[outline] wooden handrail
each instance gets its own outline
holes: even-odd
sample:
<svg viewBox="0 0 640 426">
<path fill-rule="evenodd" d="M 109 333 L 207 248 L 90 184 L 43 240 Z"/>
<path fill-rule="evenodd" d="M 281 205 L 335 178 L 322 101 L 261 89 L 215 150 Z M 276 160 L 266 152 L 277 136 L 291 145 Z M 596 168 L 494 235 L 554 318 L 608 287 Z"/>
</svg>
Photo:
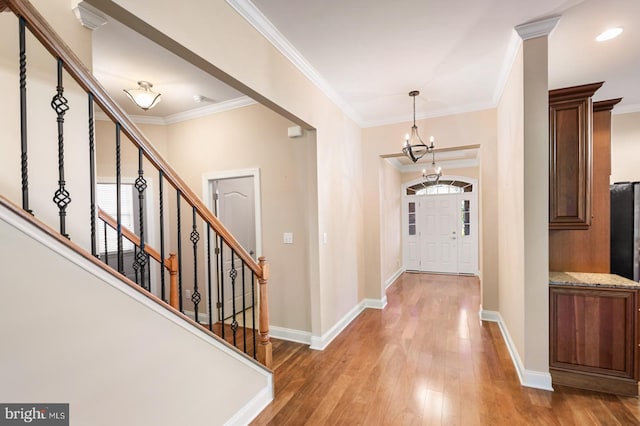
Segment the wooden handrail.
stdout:
<svg viewBox="0 0 640 426">
<path fill-rule="evenodd" d="M 118 227 L 116 219 L 107 214 L 105 211 L 98 207 L 98 218 L 106 223 L 108 226 L 117 231 Z M 136 246 L 141 247 L 141 240 L 134 232 L 130 230 L 126 227 L 121 225 L 122 235 L 130 241 Z M 166 265 L 166 260 L 162 259 L 159 252 L 151 247 L 145 243 L 144 249 L 145 253 L 146 253 L 158 262 L 162 264 L 169 269 L 167 263 Z"/>
<path fill-rule="evenodd" d="M 8 7 L 17 15 L 23 17 L 27 26 L 31 32 L 53 56 L 62 60 L 64 68 L 75 81 L 87 92 L 93 94 L 94 100 L 101 110 L 115 122 L 120 124 L 121 130 L 136 146 L 142 150 L 147 160 L 163 173 L 164 177 L 198 213 L 203 220 L 209 223 L 216 233 L 222 237 L 225 242 L 259 278 L 263 276 L 262 268 L 217 218 L 209 210 L 190 187 L 185 183 L 149 142 L 143 134 L 128 117 L 70 48 L 64 42 L 28 0 L 0 0 L 0 11 Z"/>
<path fill-rule="evenodd" d="M 178 264 L 177 255 L 174 253 L 170 253 L 168 259 L 162 259 L 161 254 L 147 244 L 144 245 L 144 250 L 147 254 L 165 267 L 170 273 L 170 293 L 169 303 L 174 309 L 179 310 L 179 302 L 177 278 L 178 270 Z M 98 206 L 98 218 L 103 221 L 114 230 L 117 230 L 117 221 Z M 135 246 L 141 247 L 141 240 L 137 235 L 126 227 L 121 225 L 121 231 L 124 237 L 131 241 Z"/>
</svg>

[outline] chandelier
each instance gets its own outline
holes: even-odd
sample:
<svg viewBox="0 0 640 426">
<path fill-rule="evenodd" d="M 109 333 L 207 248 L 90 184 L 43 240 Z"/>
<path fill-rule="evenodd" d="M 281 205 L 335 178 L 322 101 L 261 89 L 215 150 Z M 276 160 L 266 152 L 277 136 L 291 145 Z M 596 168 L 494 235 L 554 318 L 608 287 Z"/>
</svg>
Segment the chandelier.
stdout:
<svg viewBox="0 0 640 426">
<path fill-rule="evenodd" d="M 431 150 L 432 156 L 432 162 L 430 170 L 423 169 L 422 174 L 425 184 L 430 185 L 434 185 L 438 184 L 439 180 L 442 175 L 442 168 L 436 165 L 435 160 L 435 153 L 433 149 Z"/>
<path fill-rule="evenodd" d="M 152 91 L 151 89 L 153 85 L 147 81 L 138 81 L 138 88 L 128 90 L 124 89 L 124 91 L 129 97 L 132 102 L 142 109 L 146 111 L 152 108 L 156 105 L 161 101 L 161 94 Z"/>
<path fill-rule="evenodd" d="M 430 146 L 427 146 L 422 140 L 419 135 L 417 126 L 415 120 L 415 98 L 421 93 L 417 90 L 409 92 L 409 94 L 413 99 L 413 125 L 411 128 L 411 133 L 406 135 L 402 152 L 414 162 L 416 162 L 427 153 L 433 153 L 434 147 L 434 137 L 430 136 Z"/>
</svg>

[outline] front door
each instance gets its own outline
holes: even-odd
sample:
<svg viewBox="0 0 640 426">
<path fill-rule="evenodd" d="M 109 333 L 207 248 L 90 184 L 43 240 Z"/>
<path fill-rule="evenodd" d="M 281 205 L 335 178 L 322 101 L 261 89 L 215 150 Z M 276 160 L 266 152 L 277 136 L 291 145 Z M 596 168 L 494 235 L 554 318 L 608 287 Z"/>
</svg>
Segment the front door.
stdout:
<svg viewBox="0 0 640 426">
<path fill-rule="evenodd" d="M 256 246 L 254 176 L 244 176 L 233 178 L 218 179 L 212 181 L 212 192 L 215 202 L 213 203 L 216 215 L 246 251 L 255 258 Z M 218 291 L 219 295 L 218 300 L 222 300 L 223 306 L 219 313 L 220 318 L 224 311 L 224 318 L 218 319 L 226 319 L 232 315 L 234 311 L 238 314 L 244 308 L 250 308 L 252 303 L 251 290 L 253 283 L 250 279 L 246 281 L 243 292 L 241 274 L 242 261 L 235 255 L 234 262 L 235 269 L 239 272 L 234 289 L 230 275 L 232 264 L 231 254 L 225 246 L 222 251 L 223 275 L 221 281 L 224 287 L 219 287 Z M 245 297 L 243 305 L 243 293 Z"/>
<path fill-rule="evenodd" d="M 457 214 L 457 194 L 449 195 L 424 196 L 420 203 L 420 225 L 421 263 L 421 270 L 431 272 L 458 273 Z"/>
</svg>

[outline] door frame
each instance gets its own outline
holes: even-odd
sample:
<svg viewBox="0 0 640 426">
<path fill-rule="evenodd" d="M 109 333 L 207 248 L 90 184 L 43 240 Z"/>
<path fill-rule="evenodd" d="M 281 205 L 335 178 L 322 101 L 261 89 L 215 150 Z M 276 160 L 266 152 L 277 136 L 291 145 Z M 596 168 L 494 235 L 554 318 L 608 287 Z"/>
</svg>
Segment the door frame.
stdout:
<svg viewBox="0 0 640 426">
<path fill-rule="evenodd" d="M 401 211 L 402 216 L 401 220 L 402 238 L 402 262 L 404 270 L 408 270 L 407 265 L 408 248 L 406 239 L 408 234 L 408 202 L 414 199 L 417 201 L 421 198 L 429 195 L 407 195 L 407 188 L 422 182 L 424 178 L 420 177 L 407 182 L 403 183 L 401 187 L 402 200 Z M 480 239 L 479 218 L 480 212 L 478 202 L 478 179 L 463 176 L 451 175 L 444 175 L 439 179 L 463 182 L 473 185 L 472 193 L 472 204 L 475 208 L 475 214 L 471 222 L 475 227 L 477 233 L 476 244 L 476 262 L 473 274 L 479 276 Z M 458 245 L 458 251 L 461 249 Z M 439 196 L 435 194 L 431 196 Z"/>
<path fill-rule="evenodd" d="M 202 188 L 203 200 L 210 211 L 214 214 L 214 207 L 212 204 L 213 197 L 212 190 L 212 181 L 224 179 L 229 179 L 247 177 L 252 177 L 254 184 L 255 225 L 256 237 L 256 260 L 262 255 L 261 196 L 260 168 L 251 168 L 249 169 L 242 169 L 208 172 L 202 174 Z M 212 293 L 211 298 L 212 302 L 216 307 L 218 302 L 217 285 L 216 289 L 212 288 Z M 207 243 L 203 244 L 203 259 L 206 259 L 206 251 Z M 207 236 L 206 224 L 203 224 L 203 235 Z M 211 312 L 220 312 L 212 307 Z M 206 291 L 208 291 L 208 286 L 206 286 Z M 204 316 L 208 319 L 208 314 Z M 206 294 L 207 299 L 208 301 L 208 294 Z"/>
</svg>

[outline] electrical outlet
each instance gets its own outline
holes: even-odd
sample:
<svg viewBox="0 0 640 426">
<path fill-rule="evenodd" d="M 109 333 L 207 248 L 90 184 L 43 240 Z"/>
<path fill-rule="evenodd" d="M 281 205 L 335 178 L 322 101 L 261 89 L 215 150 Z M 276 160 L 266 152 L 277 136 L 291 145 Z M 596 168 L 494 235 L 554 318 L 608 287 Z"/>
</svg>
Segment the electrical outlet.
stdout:
<svg viewBox="0 0 640 426">
<path fill-rule="evenodd" d="M 186 298 L 189 299 L 191 298 L 191 289 L 185 289 Z"/>
<path fill-rule="evenodd" d="M 287 232 L 286 231 L 283 235 L 283 243 L 286 244 L 293 244 L 293 233 Z"/>
</svg>

